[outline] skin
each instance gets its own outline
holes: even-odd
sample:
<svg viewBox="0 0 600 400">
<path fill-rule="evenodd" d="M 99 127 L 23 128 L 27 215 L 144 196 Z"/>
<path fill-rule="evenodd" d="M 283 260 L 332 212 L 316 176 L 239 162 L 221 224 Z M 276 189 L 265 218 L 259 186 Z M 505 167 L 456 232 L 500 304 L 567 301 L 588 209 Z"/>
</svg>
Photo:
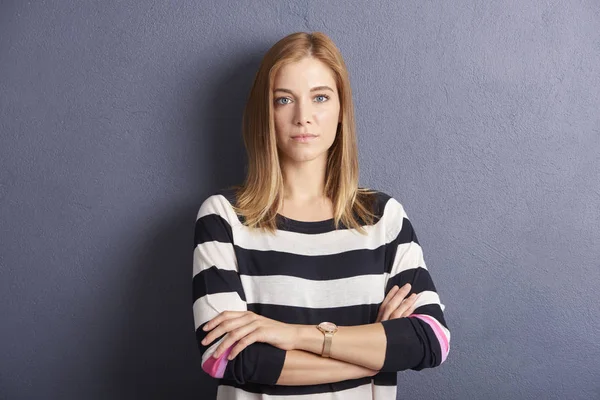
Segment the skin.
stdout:
<svg viewBox="0 0 600 400">
<path fill-rule="evenodd" d="M 247 346 L 255 342 L 264 342 L 284 350 L 306 350 L 302 344 L 303 330 L 315 331 L 315 327 L 311 325 L 289 324 L 267 318 L 249 311 L 240 312 L 236 311 L 225 311 L 205 324 L 203 330 L 207 331 L 212 330 L 201 343 L 206 346 L 223 334 L 230 332 L 228 336 L 214 352 L 213 357 L 218 358 L 220 354 L 236 342 L 238 342 L 227 358 L 232 359 Z M 405 299 L 411 289 L 411 285 L 407 284 L 400 288 L 394 286 L 387 295 L 381 305 L 377 318 L 377 322 L 409 316 L 414 310 L 414 303 L 418 296 L 414 294 Z M 316 335 L 321 338 L 323 334 Z"/>
<path fill-rule="evenodd" d="M 329 219 L 333 216 L 332 202 L 323 194 L 325 179 L 327 154 L 335 139 L 338 123 L 341 122 L 339 94 L 333 73 L 325 64 L 315 58 L 306 58 L 295 63 L 286 65 L 279 70 L 274 81 L 273 92 L 274 102 L 273 107 L 276 136 L 281 168 L 284 179 L 284 203 L 280 213 L 291 218 L 306 221 Z M 294 141 L 291 136 L 308 132 L 318 135 L 316 139 L 306 143 Z"/>
<path fill-rule="evenodd" d="M 327 154 L 335 139 L 338 124 L 341 120 L 338 90 L 332 71 L 319 60 L 308 57 L 297 62 L 286 65 L 279 70 L 274 80 L 273 93 L 273 106 L 277 145 L 284 182 L 284 201 L 280 213 L 290 218 L 305 221 L 317 221 L 333 218 L 332 202 L 323 194 L 325 178 Z M 301 385 L 332 382 L 375 375 L 382 364 L 386 345 L 383 327 L 380 322 L 390 319 L 405 317 L 412 313 L 416 295 L 405 299 L 411 288 L 409 283 L 401 288 L 395 287 L 388 293 L 379 310 L 376 323 L 351 327 L 340 327 L 334 338 L 331 350 L 331 358 L 320 357 L 324 336 L 312 325 L 287 324 L 250 312 L 225 311 L 208 322 L 203 329 L 209 332 L 201 344 L 208 345 L 227 332 L 226 337 L 213 354 L 216 359 L 227 349 L 235 344 L 228 358 L 232 359 L 246 347 L 255 342 L 263 342 L 288 351 L 283 371 L 277 385 Z M 292 136 L 308 132 L 319 136 L 306 144 L 292 140 Z"/>
</svg>

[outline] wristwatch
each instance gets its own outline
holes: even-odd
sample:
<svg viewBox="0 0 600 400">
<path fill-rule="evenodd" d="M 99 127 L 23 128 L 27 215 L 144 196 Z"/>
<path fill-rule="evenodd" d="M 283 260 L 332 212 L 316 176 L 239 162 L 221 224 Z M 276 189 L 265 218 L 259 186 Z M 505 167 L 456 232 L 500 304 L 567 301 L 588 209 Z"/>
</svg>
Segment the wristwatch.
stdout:
<svg viewBox="0 0 600 400">
<path fill-rule="evenodd" d="M 324 341 L 322 353 L 322 357 L 330 357 L 330 352 L 332 341 L 333 336 L 338 330 L 337 325 L 331 322 L 322 322 L 316 326 L 324 335 Z"/>
</svg>

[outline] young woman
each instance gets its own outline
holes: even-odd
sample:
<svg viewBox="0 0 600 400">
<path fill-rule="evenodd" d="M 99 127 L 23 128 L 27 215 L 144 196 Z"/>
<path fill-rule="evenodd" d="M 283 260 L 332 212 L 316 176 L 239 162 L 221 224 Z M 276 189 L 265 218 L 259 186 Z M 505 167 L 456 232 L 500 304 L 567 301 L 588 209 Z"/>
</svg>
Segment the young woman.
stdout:
<svg viewBox="0 0 600 400">
<path fill-rule="evenodd" d="M 218 380 L 217 399 L 396 399 L 396 371 L 436 367 L 446 360 L 450 336 L 439 297 L 428 270 L 417 237 L 401 203 L 385 193 L 358 187 L 359 170 L 352 97 L 347 69 L 338 49 L 325 34 L 294 33 L 278 41 L 265 55 L 256 76 L 243 116 L 243 135 L 249 161 L 245 184 L 213 193 L 201 205 L 196 219 L 193 267 L 193 309 L 197 340 L 202 356 L 202 369 Z"/>
</svg>

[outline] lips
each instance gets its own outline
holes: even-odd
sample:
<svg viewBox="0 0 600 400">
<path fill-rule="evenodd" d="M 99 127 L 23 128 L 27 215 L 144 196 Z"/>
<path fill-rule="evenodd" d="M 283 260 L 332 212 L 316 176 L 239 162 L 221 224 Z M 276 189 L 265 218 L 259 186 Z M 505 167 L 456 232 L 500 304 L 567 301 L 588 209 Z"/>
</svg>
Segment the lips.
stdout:
<svg viewBox="0 0 600 400">
<path fill-rule="evenodd" d="M 301 135 L 296 135 L 291 137 L 291 140 L 298 143 L 310 143 L 314 141 L 315 141 L 318 136 L 319 135 L 307 134 L 303 134 Z"/>
</svg>

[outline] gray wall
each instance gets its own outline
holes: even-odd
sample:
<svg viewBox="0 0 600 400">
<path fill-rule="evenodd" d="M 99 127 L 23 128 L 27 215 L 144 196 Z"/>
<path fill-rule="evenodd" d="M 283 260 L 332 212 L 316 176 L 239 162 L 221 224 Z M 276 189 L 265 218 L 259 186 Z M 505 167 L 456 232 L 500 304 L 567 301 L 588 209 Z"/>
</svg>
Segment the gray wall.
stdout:
<svg viewBox="0 0 600 400">
<path fill-rule="evenodd" d="M 194 217 L 202 200 L 215 189 L 242 181 L 245 156 L 239 129 L 244 101 L 262 54 L 280 38 L 294 31 L 324 31 L 338 44 L 350 70 L 358 124 L 362 184 L 388 192 L 404 204 L 426 252 L 426 260 L 443 299 L 452 333 L 451 356 L 439 369 L 400 373 L 399 399 L 600 399 L 600 246 L 600 4 L 597 0 L 577 1 L 302 1 L 104 2 L 51 0 L 43 2 L 0 2 L 0 310 L 0 399 L 52 399 L 209 398 L 214 389 L 201 371 L 192 318 L 191 267 Z"/>
</svg>

